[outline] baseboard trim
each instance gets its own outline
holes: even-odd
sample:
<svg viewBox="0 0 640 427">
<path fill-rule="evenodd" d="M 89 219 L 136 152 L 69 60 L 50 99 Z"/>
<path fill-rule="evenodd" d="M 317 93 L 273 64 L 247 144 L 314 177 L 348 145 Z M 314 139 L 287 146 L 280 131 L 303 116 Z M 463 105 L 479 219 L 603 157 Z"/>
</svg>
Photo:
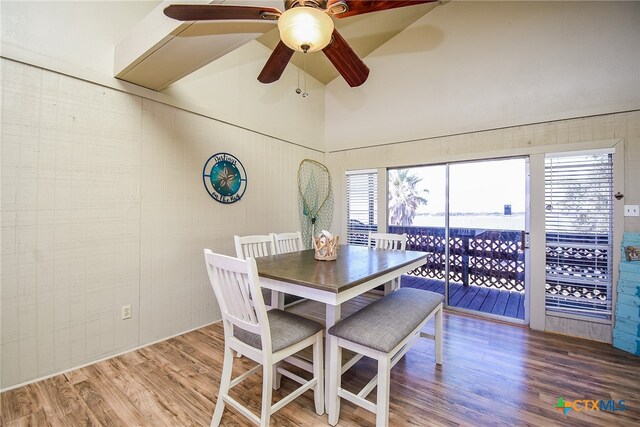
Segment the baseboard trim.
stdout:
<svg viewBox="0 0 640 427">
<path fill-rule="evenodd" d="M 140 350 L 141 349 L 173 338 L 194 331 L 217 323 L 222 321 L 222 319 L 218 319 L 218 320 L 204 324 L 176 334 L 130 349 L 111 355 L 64 370 L 58 371 L 54 373 L 21 383 L 0 389 L 0 393 L 2 393 L 28 385 L 76 370 L 113 358 L 129 353 Z"/>
</svg>

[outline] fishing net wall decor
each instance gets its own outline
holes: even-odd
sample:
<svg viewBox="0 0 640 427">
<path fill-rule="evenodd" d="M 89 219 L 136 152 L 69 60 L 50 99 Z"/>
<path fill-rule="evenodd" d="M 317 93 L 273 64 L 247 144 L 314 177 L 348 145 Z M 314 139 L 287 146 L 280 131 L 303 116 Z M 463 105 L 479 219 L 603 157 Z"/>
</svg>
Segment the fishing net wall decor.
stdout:
<svg viewBox="0 0 640 427">
<path fill-rule="evenodd" d="M 312 236 L 318 234 L 320 230 L 329 230 L 332 220 L 334 202 L 334 198 L 332 188 L 331 176 L 326 166 L 316 161 L 309 159 L 304 159 L 299 166 L 297 175 L 298 181 L 298 199 L 301 228 L 302 237 L 306 248 L 312 248 Z"/>
</svg>

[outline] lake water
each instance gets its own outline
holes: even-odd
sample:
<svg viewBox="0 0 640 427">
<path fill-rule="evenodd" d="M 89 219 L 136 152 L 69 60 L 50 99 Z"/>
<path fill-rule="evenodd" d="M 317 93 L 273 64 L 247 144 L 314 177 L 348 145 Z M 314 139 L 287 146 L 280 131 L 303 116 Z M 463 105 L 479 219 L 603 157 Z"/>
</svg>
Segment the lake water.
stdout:
<svg viewBox="0 0 640 427">
<path fill-rule="evenodd" d="M 511 215 L 482 214 L 454 215 L 450 217 L 450 227 L 455 228 L 486 229 L 499 230 L 524 230 L 525 222 L 525 217 L 524 213 L 515 213 Z M 419 215 L 414 218 L 412 226 L 440 227 L 444 227 L 445 219 L 443 215 Z"/>
</svg>

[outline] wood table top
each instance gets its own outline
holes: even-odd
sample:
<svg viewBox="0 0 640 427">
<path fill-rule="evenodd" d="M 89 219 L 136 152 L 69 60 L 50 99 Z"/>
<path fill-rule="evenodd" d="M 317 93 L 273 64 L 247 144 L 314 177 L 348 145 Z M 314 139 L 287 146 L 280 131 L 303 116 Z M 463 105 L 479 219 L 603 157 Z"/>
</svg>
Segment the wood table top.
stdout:
<svg viewBox="0 0 640 427">
<path fill-rule="evenodd" d="M 296 284 L 336 293 L 340 292 L 394 270 L 410 264 L 423 258 L 426 262 L 426 253 L 414 251 L 397 251 L 375 250 L 359 246 L 339 245 L 336 261 L 319 261 L 314 258 L 314 249 L 272 256 L 256 258 L 258 272 L 260 277 L 272 279 Z"/>
</svg>

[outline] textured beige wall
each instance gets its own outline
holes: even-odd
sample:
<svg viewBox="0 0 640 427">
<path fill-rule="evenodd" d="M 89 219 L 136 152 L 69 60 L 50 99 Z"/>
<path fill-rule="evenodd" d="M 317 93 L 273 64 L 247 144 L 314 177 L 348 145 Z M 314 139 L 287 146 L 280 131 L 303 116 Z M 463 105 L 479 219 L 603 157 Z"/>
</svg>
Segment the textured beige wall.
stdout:
<svg viewBox="0 0 640 427">
<path fill-rule="evenodd" d="M 0 379 L 2 389 L 80 365 L 206 324 L 220 317 L 202 260 L 203 247 L 233 255 L 232 234 L 265 233 L 299 228 L 295 174 L 300 160 L 309 157 L 322 160 L 324 154 L 143 98 L 5 59 L 0 62 L 2 78 L 1 153 L 1 328 Z M 219 205 L 204 191 L 201 170 L 211 154 L 223 151 L 233 153 L 244 163 L 249 181 L 244 199 L 232 205 Z M 132 304 L 133 318 L 121 321 L 120 310 L 123 304 Z"/>
<path fill-rule="evenodd" d="M 142 100 L 142 130 L 140 290 L 140 343 L 152 342 L 218 318 L 218 312 L 203 264 L 202 249 L 206 247 L 235 257 L 233 235 L 262 234 L 299 229 L 296 176 L 298 164 L 305 158 L 323 159 L 323 154 L 173 108 L 153 101 Z M 239 158 L 247 171 L 248 187 L 242 200 L 230 205 L 221 205 L 210 198 L 203 188 L 202 169 L 207 159 L 216 152 L 228 152 Z"/>
<path fill-rule="evenodd" d="M 624 204 L 640 204 L 640 111 L 615 114 L 512 127 L 495 130 L 474 132 L 458 135 L 431 138 L 409 142 L 372 147 L 337 151 L 328 154 L 327 161 L 331 168 L 333 176 L 343 179 L 345 170 L 365 169 L 430 164 L 452 161 L 523 155 L 533 152 L 565 150 L 568 144 L 578 150 L 581 146 L 592 147 L 594 141 L 601 141 L 622 139 L 624 143 L 625 187 L 621 190 L 625 195 Z M 343 221 L 342 204 L 344 197 L 342 188 L 336 188 L 336 209 L 334 213 L 334 225 L 338 230 Z M 625 222 L 625 231 L 640 231 L 640 217 L 626 217 Z"/>
<path fill-rule="evenodd" d="M 2 1 L 0 3 L 0 51 L 2 57 L 33 65 L 162 102 L 313 149 L 324 150 L 324 86 L 309 76 L 308 83 L 309 98 L 303 98 L 293 92 L 297 86 L 298 68 L 290 63 L 278 82 L 266 85 L 258 82 L 257 77 L 272 51 L 255 41 L 232 51 L 159 93 L 114 78 L 114 48 L 149 11 L 158 5 L 159 1 Z"/>
<path fill-rule="evenodd" d="M 139 189 L 140 173 L 141 99 L 2 59 L 1 209 L 2 221 L 1 287 L 2 339 L 0 373 L 3 387 L 62 370 L 136 345 L 138 332 L 133 321 L 115 323 L 117 304 L 127 301 L 137 306 L 139 274 L 140 214 Z"/>
<path fill-rule="evenodd" d="M 168 87 L 161 93 L 173 99 L 200 107 L 204 113 L 211 117 L 262 132 L 310 148 L 324 151 L 325 86 L 310 76 L 306 76 L 290 62 L 278 81 L 270 84 L 259 83 L 257 77 L 272 51 L 257 41 L 252 41 L 231 52 Z M 299 79 L 302 87 L 306 86 L 309 97 L 303 97 L 295 93 Z"/>
</svg>

